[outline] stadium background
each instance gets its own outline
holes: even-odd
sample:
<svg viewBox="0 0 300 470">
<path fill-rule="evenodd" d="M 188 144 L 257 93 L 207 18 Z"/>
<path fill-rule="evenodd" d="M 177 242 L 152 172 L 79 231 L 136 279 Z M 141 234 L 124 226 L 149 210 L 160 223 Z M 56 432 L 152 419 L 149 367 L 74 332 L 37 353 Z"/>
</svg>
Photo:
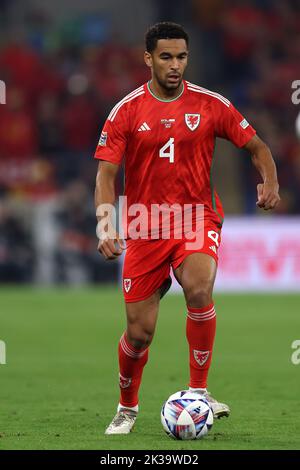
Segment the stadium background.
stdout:
<svg viewBox="0 0 300 470">
<path fill-rule="evenodd" d="M 0 365 L 2 401 L 6 406 L 0 425 L 0 444 L 7 448 L 110 448 L 108 441 L 98 442 L 103 430 L 95 420 L 96 414 L 106 425 L 114 409 L 117 392 L 113 378 L 117 373 L 114 347 L 125 325 L 121 293 L 117 288 L 120 266 L 118 262 L 105 263 L 96 251 L 95 222 L 93 197 L 97 164 L 92 158 L 103 123 L 112 106 L 127 93 L 149 79 L 149 72 L 143 62 L 143 36 L 147 27 L 157 21 L 172 20 L 183 24 L 191 37 L 190 58 L 186 79 L 225 95 L 243 113 L 271 148 L 277 165 L 282 202 L 273 214 L 266 214 L 256 209 L 256 184 L 260 181 L 247 154 L 224 141 L 218 141 L 214 166 L 214 182 L 223 202 L 226 214 L 218 284 L 219 290 L 244 291 L 276 291 L 276 296 L 216 296 L 222 312 L 220 338 L 216 346 L 216 367 L 211 381 L 222 399 L 237 398 L 231 380 L 218 377 L 218 367 L 232 375 L 232 360 L 238 349 L 241 356 L 235 380 L 247 380 L 241 390 L 250 392 L 252 383 L 265 378 L 265 395 L 262 401 L 262 409 L 272 388 L 278 386 L 274 364 L 290 384 L 284 397 L 277 391 L 274 408 L 283 400 L 295 403 L 299 367 L 291 364 L 291 343 L 300 337 L 299 316 L 300 262 L 300 143 L 296 136 L 295 123 L 300 107 L 292 102 L 292 82 L 300 78 L 300 5 L 298 0 L 227 0 L 172 0 L 112 0 L 51 0 L 0 0 L 0 79 L 6 83 L 6 103 L 0 105 L 0 281 L 1 285 L 0 338 L 7 345 L 7 365 Z M 299 446 L 299 440 L 286 436 L 286 442 L 254 440 L 239 427 L 234 428 L 234 445 L 230 424 L 224 423 L 218 440 L 214 438 L 205 445 L 217 448 L 237 446 Z M 162 379 L 149 364 L 148 400 L 156 400 L 146 412 L 150 431 L 154 411 L 167 395 L 185 386 L 185 374 L 174 370 L 169 381 L 153 391 L 149 385 Z M 160 361 L 164 334 L 170 351 L 177 346 L 175 338 L 183 334 L 184 315 L 174 324 L 174 340 L 166 335 L 178 301 L 176 295 L 167 297 L 162 306 L 165 311 L 153 352 Z M 149 434 L 128 445 L 156 447 Z M 69 439 L 59 439 L 64 422 L 70 422 Z M 89 436 L 82 440 L 80 421 L 86 429 L 93 423 Z M 182 369 L 186 368 L 185 347 L 182 343 Z M 111 362 L 103 363 L 107 350 L 111 351 Z M 100 412 L 99 397 L 105 405 L 105 417 Z M 283 289 L 296 291 L 293 295 L 279 294 Z M 258 332 L 266 338 L 251 342 Z M 256 371 L 262 355 L 268 358 Z M 250 368 L 245 379 L 244 359 Z M 122 185 L 122 172 L 117 183 L 120 192 Z M 235 326 L 242 311 L 243 323 Z M 232 339 L 236 349 L 227 351 Z M 153 433 L 161 438 L 158 424 Z M 32 415 L 33 402 L 40 403 Z M 182 297 L 178 302 L 184 312 Z M 269 421 L 270 435 L 274 423 Z M 86 401 L 90 404 L 88 416 Z"/>
</svg>

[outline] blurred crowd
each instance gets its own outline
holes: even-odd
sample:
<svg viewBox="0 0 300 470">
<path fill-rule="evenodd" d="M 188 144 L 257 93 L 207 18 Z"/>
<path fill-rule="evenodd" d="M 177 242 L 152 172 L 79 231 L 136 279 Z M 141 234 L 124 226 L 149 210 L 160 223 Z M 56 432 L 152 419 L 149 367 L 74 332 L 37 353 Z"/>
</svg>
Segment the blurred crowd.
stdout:
<svg viewBox="0 0 300 470">
<path fill-rule="evenodd" d="M 144 38 L 137 38 L 136 44 L 129 43 L 115 32 L 107 14 L 82 15 L 54 25 L 43 9 L 27 8 L 23 31 L 14 29 L 10 7 L 14 3 L 1 0 L 2 18 L 0 42 L 0 79 L 6 83 L 6 105 L 0 105 L 0 282 L 27 281 L 80 283 L 113 280 L 117 275 L 117 264 L 105 265 L 96 251 L 95 222 L 93 195 L 97 163 L 92 158 L 104 120 L 113 105 L 127 93 L 149 79 L 149 71 L 143 62 Z M 282 201 L 277 213 L 298 214 L 300 205 L 300 143 L 296 136 L 294 124 L 300 108 L 291 103 L 291 83 L 300 77 L 300 3 L 295 0 L 278 1 L 192 0 L 188 2 L 172 1 L 172 15 L 166 1 L 160 0 L 155 8 L 156 16 L 148 21 L 171 20 L 183 23 L 191 33 L 193 52 L 188 78 L 202 85 L 220 92 L 229 98 L 244 114 L 271 148 L 278 167 Z M 257 175 L 248 159 L 243 158 L 239 175 L 244 192 L 241 194 L 243 213 L 253 213 Z"/>
</svg>

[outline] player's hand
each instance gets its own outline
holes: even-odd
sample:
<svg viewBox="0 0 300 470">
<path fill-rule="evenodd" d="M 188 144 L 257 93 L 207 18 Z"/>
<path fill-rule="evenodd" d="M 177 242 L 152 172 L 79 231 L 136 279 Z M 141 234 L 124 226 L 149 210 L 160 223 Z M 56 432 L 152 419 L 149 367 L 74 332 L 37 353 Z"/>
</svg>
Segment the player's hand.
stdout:
<svg viewBox="0 0 300 470">
<path fill-rule="evenodd" d="M 108 235 L 103 234 L 100 239 L 98 245 L 98 251 L 103 255 L 106 260 L 113 260 L 115 259 L 122 254 L 122 252 L 126 249 L 126 245 L 125 241 L 121 238 L 117 232 L 113 235 L 114 236 L 106 234 Z"/>
<path fill-rule="evenodd" d="M 279 190 L 279 186 L 277 182 L 265 182 L 265 183 L 257 185 L 257 193 L 258 199 L 256 203 L 257 206 L 266 210 L 274 209 L 278 204 L 280 201 Z"/>
</svg>

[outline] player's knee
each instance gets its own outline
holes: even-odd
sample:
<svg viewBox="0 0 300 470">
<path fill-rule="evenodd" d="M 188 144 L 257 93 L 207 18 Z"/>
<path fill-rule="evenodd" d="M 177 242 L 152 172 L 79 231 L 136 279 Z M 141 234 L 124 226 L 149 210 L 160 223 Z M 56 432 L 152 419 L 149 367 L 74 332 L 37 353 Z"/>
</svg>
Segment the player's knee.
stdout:
<svg viewBox="0 0 300 470">
<path fill-rule="evenodd" d="M 210 281 L 204 281 L 200 283 L 192 286 L 191 286 L 185 290 L 185 295 L 188 307 L 200 308 L 204 307 L 208 305 L 212 302 L 212 285 Z"/>
<path fill-rule="evenodd" d="M 153 337 L 153 333 L 150 332 L 142 329 L 137 329 L 139 330 L 128 331 L 127 334 L 128 339 L 130 343 L 134 348 L 138 350 L 140 349 L 144 349 L 150 345 L 152 341 Z"/>
</svg>

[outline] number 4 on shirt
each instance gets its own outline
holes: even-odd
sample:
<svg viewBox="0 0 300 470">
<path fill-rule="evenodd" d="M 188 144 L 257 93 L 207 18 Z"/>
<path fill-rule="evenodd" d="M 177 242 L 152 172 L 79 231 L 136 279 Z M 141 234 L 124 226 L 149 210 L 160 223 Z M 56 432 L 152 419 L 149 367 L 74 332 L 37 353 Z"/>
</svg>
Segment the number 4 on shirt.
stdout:
<svg viewBox="0 0 300 470">
<path fill-rule="evenodd" d="M 170 163 L 174 163 L 174 138 L 171 137 L 165 145 L 160 149 L 159 153 L 159 157 L 164 158 L 168 158 Z"/>
</svg>

